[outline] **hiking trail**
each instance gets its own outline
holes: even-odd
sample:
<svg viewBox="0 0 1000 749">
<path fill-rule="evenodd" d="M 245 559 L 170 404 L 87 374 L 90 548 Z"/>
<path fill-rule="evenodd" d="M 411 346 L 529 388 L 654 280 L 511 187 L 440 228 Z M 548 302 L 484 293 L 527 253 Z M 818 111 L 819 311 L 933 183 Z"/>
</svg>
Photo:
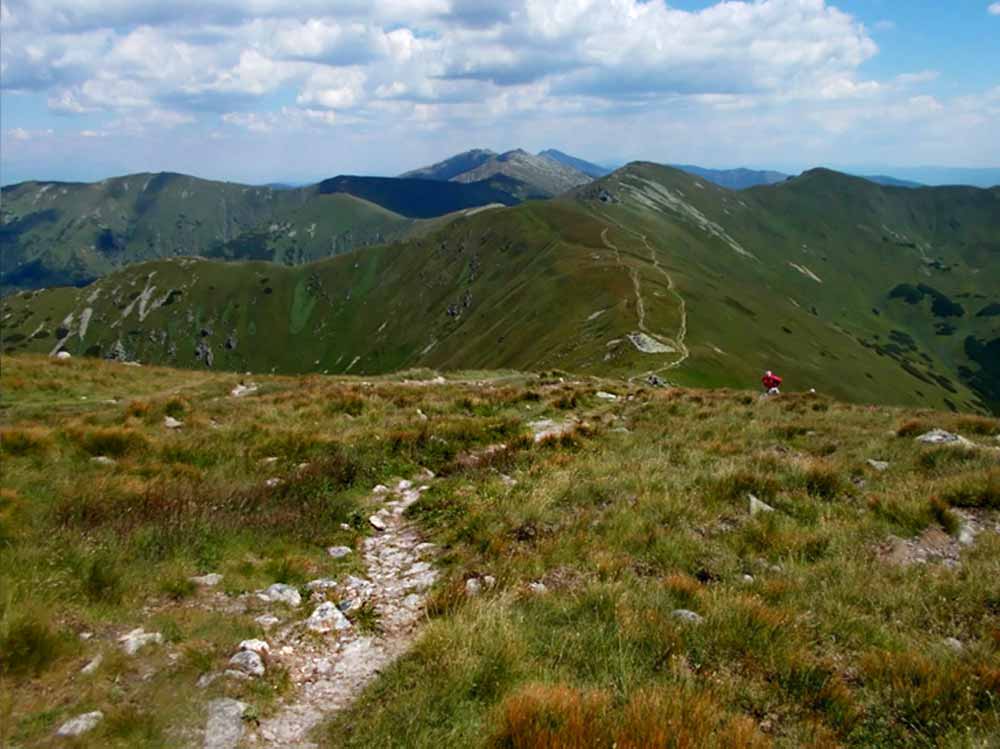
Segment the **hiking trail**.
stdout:
<svg viewBox="0 0 1000 749">
<path fill-rule="evenodd" d="M 636 297 L 636 307 L 639 331 L 657 343 L 662 344 L 664 340 L 669 342 L 675 353 L 679 353 L 679 357 L 666 366 L 640 373 L 629 378 L 629 382 L 677 368 L 689 358 L 690 352 L 686 345 L 687 325 L 687 314 L 686 303 L 683 297 L 678 291 L 673 278 L 660 264 L 655 249 L 649 242 L 646 235 L 627 228 L 610 219 L 606 219 L 618 228 L 631 234 L 642 241 L 649 254 L 649 259 L 653 266 L 667 281 L 667 288 L 677 301 L 680 314 L 680 321 L 677 333 L 672 337 L 658 335 L 648 330 L 646 324 L 646 305 L 642 294 L 641 281 L 638 269 L 630 267 L 629 271 Z M 608 226 L 601 233 L 601 240 L 607 248 L 615 252 L 617 264 L 624 268 L 619 247 L 608 238 Z"/>
</svg>

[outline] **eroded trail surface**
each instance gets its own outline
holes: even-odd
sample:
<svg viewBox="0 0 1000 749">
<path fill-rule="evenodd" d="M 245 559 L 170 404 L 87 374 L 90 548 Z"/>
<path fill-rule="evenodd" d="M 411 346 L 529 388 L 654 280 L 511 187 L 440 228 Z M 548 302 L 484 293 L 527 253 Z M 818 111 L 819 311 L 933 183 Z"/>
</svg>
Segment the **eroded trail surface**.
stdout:
<svg viewBox="0 0 1000 749">
<path fill-rule="evenodd" d="M 685 300 L 677 290 L 673 277 L 661 266 L 655 248 L 650 244 L 646 235 L 634 231 L 612 221 L 616 227 L 638 238 L 648 251 L 650 263 L 665 278 L 668 289 L 677 301 L 680 318 L 677 334 L 671 337 L 655 334 L 648 330 L 646 324 L 646 301 L 642 294 L 641 280 L 637 269 L 631 267 L 629 271 L 636 297 L 637 323 L 639 333 L 630 336 L 637 348 L 648 353 L 661 353 L 678 354 L 677 358 L 665 366 L 650 370 L 634 376 L 630 380 L 647 377 L 677 368 L 689 358 L 689 350 L 686 345 L 687 325 L 687 310 Z M 601 238 L 606 247 L 615 252 L 617 264 L 623 267 L 620 249 L 608 238 L 608 228 L 602 231 Z"/>
<path fill-rule="evenodd" d="M 348 705 L 388 664 L 403 653 L 413 641 L 422 615 L 427 591 L 437 577 L 430 561 L 434 546 L 423 542 L 416 528 L 402 517 L 404 510 L 418 500 L 426 486 L 415 488 L 406 480 L 392 490 L 376 487 L 376 494 L 385 498 L 385 506 L 371 518 L 377 533 L 364 541 L 363 552 L 368 579 L 350 577 L 336 588 L 334 597 L 349 614 L 369 605 L 376 613 L 373 630 L 362 634 L 357 623 L 349 626 L 327 606 L 324 618 L 322 603 L 308 620 L 288 627 L 272 638 L 271 657 L 287 669 L 294 686 L 292 696 L 274 717 L 263 720 L 248 742 L 257 746 L 289 748 L 315 747 L 308 735 L 324 718 Z"/>
</svg>

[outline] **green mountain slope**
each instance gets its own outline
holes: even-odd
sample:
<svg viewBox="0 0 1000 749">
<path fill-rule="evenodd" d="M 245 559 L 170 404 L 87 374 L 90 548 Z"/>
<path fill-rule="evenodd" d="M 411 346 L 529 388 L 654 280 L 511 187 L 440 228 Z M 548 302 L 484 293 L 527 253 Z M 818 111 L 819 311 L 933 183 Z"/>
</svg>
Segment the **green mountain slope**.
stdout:
<svg viewBox="0 0 1000 749">
<path fill-rule="evenodd" d="M 5 349 L 121 356 L 151 362 L 257 371 L 374 373 L 405 367 L 563 369 L 640 379 L 652 374 L 682 385 L 753 386 L 764 368 L 776 369 L 794 391 L 812 388 L 850 400 L 932 405 L 972 411 L 1000 407 L 998 317 L 1000 280 L 1000 190 L 887 188 L 820 169 L 781 184 L 734 193 L 665 167 L 640 162 L 554 201 L 466 212 L 426 236 L 297 267 L 175 259 L 129 267 L 84 289 L 57 289 L 9 297 L 2 308 Z"/>
<path fill-rule="evenodd" d="M 605 176 L 615 170 L 573 156 L 556 149 L 547 149 L 538 153 L 538 156 L 547 158 L 558 162 L 575 169 L 595 179 Z"/>
<path fill-rule="evenodd" d="M 411 180 L 341 177 L 303 188 L 279 189 L 200 180 L 183 174 L 135 174 L 91 184 L 27 182 L 3 188 L 0 230 L 0 293 L 57 285 L 82 285 L 129 263 L 179 255 L 303 262 L 374 244 L 397 240 L 422 230 L 416 219 L 436 218 L 455 211 L 495 203 L 512 204 L 529 195 L 524 184 L 505 178 L 469 185 Z"/>
</svg>

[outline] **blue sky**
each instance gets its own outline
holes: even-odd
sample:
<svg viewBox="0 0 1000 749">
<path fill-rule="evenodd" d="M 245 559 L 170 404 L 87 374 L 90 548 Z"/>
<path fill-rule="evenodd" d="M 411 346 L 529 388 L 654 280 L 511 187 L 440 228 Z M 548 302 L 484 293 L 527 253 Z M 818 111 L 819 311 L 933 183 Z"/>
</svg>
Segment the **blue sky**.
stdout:
<svg viewBox="0 0 1000 749">
<path fill-rule="evenodd" d="M 0 178 L 5 183 L 29 179 L 95 179 L 129 172 L 169 170 L 243 182 L 304 181 L 344 173 L 394 174 L 468 148 L 557 148 L 604 164 L 640 159 L 718 167 L 746 166 L 796 171 L 813 166 L 896 168 L 932 165 L 1000 168 L 1000 3 L 989 0 L 752 0 L 744 2 L 633 0 L 179 0 L 0 0 L 2 88 L 0 135 Z"/>
</svg>

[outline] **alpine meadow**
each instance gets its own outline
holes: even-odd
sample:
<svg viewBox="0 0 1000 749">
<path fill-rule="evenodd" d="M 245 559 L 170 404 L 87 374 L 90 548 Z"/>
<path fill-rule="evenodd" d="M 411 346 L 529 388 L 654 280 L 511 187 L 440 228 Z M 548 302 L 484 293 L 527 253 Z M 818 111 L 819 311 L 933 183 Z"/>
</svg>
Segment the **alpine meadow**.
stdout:
<svg viewBox="0 0 1000 749">
<path fill-rule="evenodd" d="M 330 0 L 178 3 L 0 0 L 0 618 L 0 748 L 99 749 L 1000 749 L 1000 140 L 999 2 L 933 6 L 852 0 Z"/>
</svg>

